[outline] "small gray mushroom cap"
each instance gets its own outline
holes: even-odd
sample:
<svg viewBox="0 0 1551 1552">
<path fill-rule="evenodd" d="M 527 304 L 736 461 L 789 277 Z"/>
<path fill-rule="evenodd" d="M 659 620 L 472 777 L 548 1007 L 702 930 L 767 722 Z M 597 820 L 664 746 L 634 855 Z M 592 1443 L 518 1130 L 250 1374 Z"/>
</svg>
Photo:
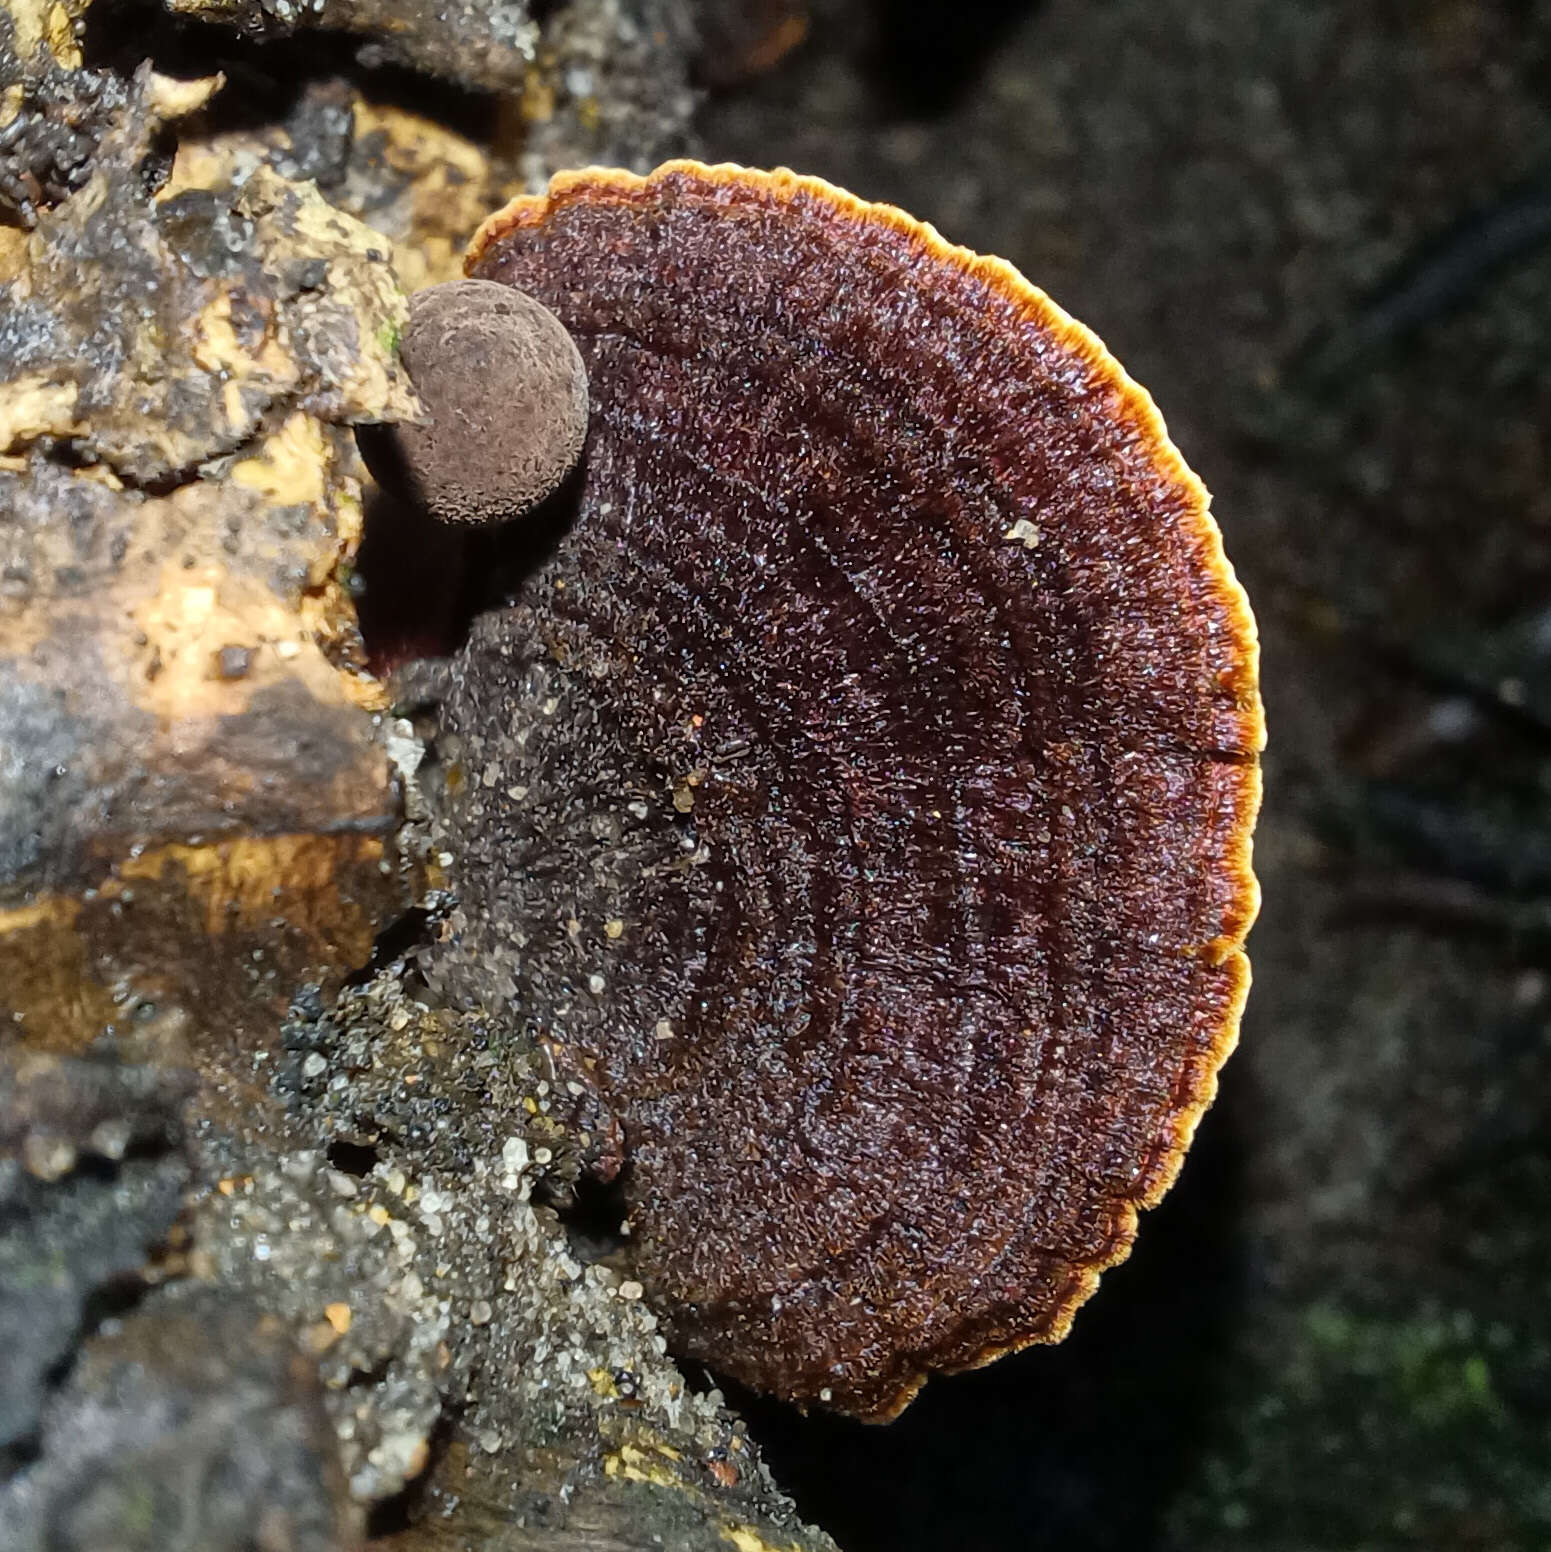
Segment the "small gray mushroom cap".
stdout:
<svg viewBox="0 0 1551 1552">
<path fill-rule="evenodd" d="M 575 344 L 557 317 L 527 294 L 494 282 L 464 279 L 428 288 L 411 296 L 409 321 L 400 352 L 426 414 L 422 423 L 401 423 L 392 429 L 410 494 L 442 521 L 485 526 L 520 516 L 553 492 L 579 459 L 587 428 L 588 399 L 585 367 Z"/>
</svg>

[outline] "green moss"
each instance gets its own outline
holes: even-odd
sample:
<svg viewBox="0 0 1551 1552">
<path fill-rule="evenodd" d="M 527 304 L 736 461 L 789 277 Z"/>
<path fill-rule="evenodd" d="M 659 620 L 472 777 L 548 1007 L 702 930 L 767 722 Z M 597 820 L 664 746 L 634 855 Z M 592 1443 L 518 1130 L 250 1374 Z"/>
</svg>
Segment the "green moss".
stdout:
<svg viewBox="0 0 1551 1552">
<path fill-rule="evenodd" d="M 1480 1346 L 1473 1316 L 1463 1310 L 1448 1318 L 1426 1317 L 1390 1322 L 1351 1315 L 1328 1306 L 1316 1306 L 1305 1314 L 1306 1345 L 1302 1350 L 1302 1380 L 1316 1396 L 1335 1375 L 1365 1382 L 1392 1402 L 1397 1416 L 1429 1430 L 1502 1420 L 1503 1410 L 1493 1388 L 1490 1356 Z"/>
<path fill-rule="evenodd" d="M 1551 1546 L 1551 1431 L 1539 1409 L 1514 1402 L 1527 1375 L 1551 1376 L 1551 1353 L 1503 1325 L 1484 1326 L 1469 1312 L 1425 1309 L 1392 1318 L 1319 1302 L 1293 1322 L 1277 1361 L 1248 1361 L 1236 1372 L 1226 1428 L 1192 1488 L 1175 1507 L 1174 1539 L 1198 1552 L 1213 1548 L 1308 1549 L 1490 1548 L 1539 1552 Z"/>
</svg>

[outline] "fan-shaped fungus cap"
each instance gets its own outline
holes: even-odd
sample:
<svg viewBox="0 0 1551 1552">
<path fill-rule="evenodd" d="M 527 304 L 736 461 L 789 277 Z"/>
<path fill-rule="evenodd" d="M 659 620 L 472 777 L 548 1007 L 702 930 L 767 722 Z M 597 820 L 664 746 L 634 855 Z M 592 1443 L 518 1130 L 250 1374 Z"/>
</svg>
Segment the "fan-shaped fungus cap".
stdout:
<svg viewBox="0 0 1551 1552">
<path fill-rule="evenodd" d="M 679 162 L 644 179 L 603 169 L 565 175 L 490 219 L 473 245 L 471 273 L 530 291 L 558 312 L 587 359 L 595 411 L 575 524 L 511 608 L 478 620 L 443 713 L 471 780 L 453 797 L 463 908 L 440 975 L 572 1051 L 623 1123 L 635 1263 L 680 1350 L 763 1390 L 881 1420 L 899 1411 L 931 1371 L 965 1369 L 1032 1342 L 1057 1340 L 1174 1176 L 1235 1037 L 1249 976 L 1241 945 L 1257 905 L 1249 855 L 1262 739 L 1255 630 L 1198 482 L 1169 441 L 1152 403 L 1093 338 L 1006 264 L 947 245 L 931 228 L 809 178 Z"/>
<path fill-rule="evenodd" d="M 585 437 L 588 412 L 586 372 L 576 347 L 557 316 L 537 301 L 510 287 L 466 279 L 427 288 L 413 295 L 400 353 L 428 418 L 391 427 L 391 441 L 402 464 L 402 473 L 380 454 L 380 440 L 370 437 L 361 443 L 381 481 L 409 486 L 408 493 L 445 522 L 485 525 L 521 515 L 554 491 L 575 464 Z"/>
</svg>

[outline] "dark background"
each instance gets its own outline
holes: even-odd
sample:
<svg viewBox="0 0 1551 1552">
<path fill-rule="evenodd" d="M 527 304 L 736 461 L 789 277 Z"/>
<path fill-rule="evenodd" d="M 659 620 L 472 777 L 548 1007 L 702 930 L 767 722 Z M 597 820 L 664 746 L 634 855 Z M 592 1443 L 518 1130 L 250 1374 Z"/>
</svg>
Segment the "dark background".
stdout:
<svg viewBox="0 0 1551 1552">
<path fill-rule="evenodd" d="M 1058 1349 L 1032 1351 L 976 1374 L 934 1382 L 895 1426 L 871 1429 L 741 1398 L 777 1477 L 849 1552 L 919 1548 L 1542 1548 L 1551 1545 L 1551 978 L 1551 74 L 1551 7 L 1526 0 L 1059 0 L 918 5 L 822 0 L 805 44 L 771 75 L 714 100 L 699 122 L 707 158 L 790 164 L 930 219 L 951 239 L 1007 257 L 1097 331 L 1158 400 L 1175 438 L 1204 478 L 1261 624 L 1270 745 L 1257 859 L 1266 905 L 1249 947 L 1257 978 L 1238 1051 L 1178 1186 Z"/>
</svg>

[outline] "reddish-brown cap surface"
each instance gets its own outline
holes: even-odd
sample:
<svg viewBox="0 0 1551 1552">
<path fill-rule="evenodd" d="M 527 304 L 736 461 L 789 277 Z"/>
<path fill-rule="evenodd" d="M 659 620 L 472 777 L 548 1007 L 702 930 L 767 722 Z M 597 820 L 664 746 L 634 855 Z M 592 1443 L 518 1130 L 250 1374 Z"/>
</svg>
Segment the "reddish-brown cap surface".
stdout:
<svg viewBox="0 0 1551 1552">
<path fill-rule="evenodd" d="M 1257 905 L 1249 855 L 1262 735 L 1254 625 L 1197 481 L 1168 440 L 1151 402 L 1090 335 L 1005 264 L 949 246 L 930 228 L 810 178 L 674 162 L 646 179 L 600 169 L 568 175 L 490 219 L 474 245 L 469 273 L 527 290 L 559 314 L 587 361 L 594 407 L 576 523 L 512 608 L 477 621 L 444 714 L 464 762 L 462 907 L 445 974 L 576 1053 L 622 1121 L 636 1262 L 681 1351 L 771 1392 L 880 1419 L 897 1413 L 931 1371 L 962 1369 L 1031 1342 L 1056 1340 L 1173 1178 L 1235 1036 L 1249 976 L 1241 945 Z"/>
</svg>

